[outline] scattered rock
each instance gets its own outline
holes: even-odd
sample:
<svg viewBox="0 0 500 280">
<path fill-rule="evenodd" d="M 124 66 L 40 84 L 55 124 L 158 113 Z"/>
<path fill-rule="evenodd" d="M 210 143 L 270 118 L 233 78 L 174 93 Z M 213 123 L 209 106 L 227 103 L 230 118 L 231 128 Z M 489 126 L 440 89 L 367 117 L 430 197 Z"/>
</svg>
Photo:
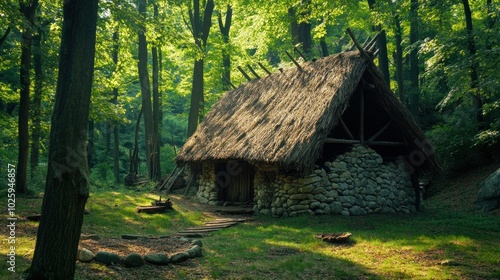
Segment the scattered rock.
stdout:
<svg viewBox="0 0 500 280">
<path fill-rule="evenodd" d="M 121 257 L 116 254 L 108 252 L 102 251 L 100 251 L 95 255 L 94 260 L 101 263 L 108 265 L 120 263 L 121 261 Z"/>
<path fill-rule="evenodd" d="M 170 263 L 178 263 L 183 262 L 189 259 L 190 257 L 188 253 L 186 252 L 180 252 L 182 253 L 178 253 L 170 257 Z"/>
<path fill-rule="evenodd" d="M 83 248 L 82 249 L 78 251 L 78 254 L 77 259 L 81 262 L 89 262 L 93 260 L 95 256 L 90 250 Z"/>
<path fill-rule="evenodd" d="M 444 260 L 438 263 L 441 265 L 446 266 L 458 266 L 462 265 L 462 264 L 453 260 Z"/>
<path fill-rule="evenodd" d="M 197 245 L 201 247 L 202 247 L 202 241 L 198 239 L 195 239 L 194 241 L 193 239 L 191 243 L 194 245 Z"/>
<path fill-rule="evenodd" d="M 186 251 L 188 254 L 190 258 L 201 257 L 202 255 L 202 250 L 200 246 L 196 245 Z"/>
<path fill-rule="evenodd" d="M 99 235 L 95 234 L 91 234 L 89 235 L 81 235 L 80 240 L 100 240 L 100 239 Z"/>
<path fill-rule="evenodd" d="M 144 265 L 144 261 L 141 255 L 140 255 L 136 253 L 131 253 L 124 258 L 123 262 L 126 267 L 139 267 Z"/>
<path fill-rule="evenodd" d="M 145 261 L 152 264 L 159 265 L 166 265 L 168 264 L 170 259 L 169 258 L 167 255 L 159 253 L 155 254 L 149 254 L 144 256 L 144 261 Z"/>
<path fill-rule="evenodd" d="M 121 235 L 121 238 L 124 239 L 132 240 L 142 238 L 149 238 L 146 236 L 138 235 L 128 234 L 125 234 Z"/>
<path fill-rule="evenodd" d="M 480 184 L 480 188 L 478 194 L 476 205 L 478 210 L 485 212 L 488 212 L 496 209 L 500 207 L 500 168 L 488 177 Z"/>
</svg>

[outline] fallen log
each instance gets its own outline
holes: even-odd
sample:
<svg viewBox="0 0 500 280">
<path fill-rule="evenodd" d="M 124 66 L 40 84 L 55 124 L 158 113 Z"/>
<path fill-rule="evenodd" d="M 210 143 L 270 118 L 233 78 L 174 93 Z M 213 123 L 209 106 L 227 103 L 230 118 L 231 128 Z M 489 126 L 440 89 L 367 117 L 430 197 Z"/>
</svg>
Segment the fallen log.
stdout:
<svg viewBox="0 0 500 280">
<path fill-rule="evenodd" d="M 163 213 L 167 211 L 169 207 L 165 206 L 140 206 L 135 208 L 137 213 L 143 213 L 141 212 L 148 213 Z"/>
</svg>

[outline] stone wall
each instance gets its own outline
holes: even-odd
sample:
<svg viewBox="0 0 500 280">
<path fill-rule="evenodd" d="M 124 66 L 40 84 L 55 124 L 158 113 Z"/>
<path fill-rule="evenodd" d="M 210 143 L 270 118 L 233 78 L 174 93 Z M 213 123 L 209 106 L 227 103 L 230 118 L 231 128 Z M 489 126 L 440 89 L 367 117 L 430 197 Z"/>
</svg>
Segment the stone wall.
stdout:
<svg viewBox="0 0 500 280">
<path fill-rule="evenodd" d="M 401 212 L 408 213 L 416 211 L 415 202 L 415 195 L 408 172 L 402 162 L 393 162 L 383 163 L 381 156 L 371 149 L 363 146 L 354 146 L 351 151 L 339 156 L 331 162 L 325 162 L 322 167 L 316 166 L 314 173 L 304 178 L 296 177 L 257 166 L 254 181 L 255 196 L 254 201 L 254 209 L 257 213 L 276 216 L 295 216 L 301 214 L 324 214 L 363 215 L 371 213 L 392 213 Z M 204 164 L 203 173 L 200 179 L 198 196 L 203 203 L 217 204 L 217 192 L 215 186 L 215 177 L 213 165 Z"/>
</svg>

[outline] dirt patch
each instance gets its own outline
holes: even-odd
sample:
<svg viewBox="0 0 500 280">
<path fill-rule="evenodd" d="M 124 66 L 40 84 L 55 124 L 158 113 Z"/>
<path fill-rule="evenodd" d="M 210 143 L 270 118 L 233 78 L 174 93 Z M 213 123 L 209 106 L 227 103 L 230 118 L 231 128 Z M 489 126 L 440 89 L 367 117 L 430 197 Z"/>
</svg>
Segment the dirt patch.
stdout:
<svg viewBox="0 0 500 280">
<path fill-rule="evenodd" d="M 93 252 L 94 254 L 100 251 L 104 251 L 111 252 L 123 257 L 131 253 L 137 253 L 144 256 L 148 254 L 159 253 L 165 254 L 169 256 L 186 250 L 193 246 L 191 242 L 182 240 L 178 238 L 161 238 L 156 239 L 146 238 L 141 238 L 133 240 L 127 240 L 115 238 L 104 238 L 97 240 L 81 240 L 79 248 L 85 248 Z"/>
</svg>

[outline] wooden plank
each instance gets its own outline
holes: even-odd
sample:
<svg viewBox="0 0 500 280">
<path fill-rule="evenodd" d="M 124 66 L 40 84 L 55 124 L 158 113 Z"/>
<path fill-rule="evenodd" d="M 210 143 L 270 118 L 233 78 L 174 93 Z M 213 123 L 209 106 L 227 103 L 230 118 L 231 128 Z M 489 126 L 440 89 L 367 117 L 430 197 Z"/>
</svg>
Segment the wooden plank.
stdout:
<svg viewBox="0 0 500 280">
<path fill-rule="evenodd" d="M 136 207 L 136 212 L 141 213 L 141 212 L 150 213 L 161 213 L 165 212 L 168 208 L 165 206 L 146 206 L 142 207 Z"/>
<path fill-rule="evenodd" d="M 366 143 L 371 144 L 369 143 L 373 141 L 388 128 L 391 123 L 391 121 L 390 121 L 376 133 L 366 141 L 368 142 Z"/>
<path fill-rule="evenodd" d="M 330 138 L 326 138 L 324 142 L 324 143 L 339 144 L 360 144 L 360 141 L 358 140 L 342 139 Z"/>
<path fill-rule="evenodd" d="M 191 230 L 186 230 L 178 232 L 180 234 L 190 234 L 199 233 L 197 234 L 203 233 L 207 233 L 220 230 L 224 228 L 220 228 L 218 229 L 207 229 Z"/>
<path fill-rule="evenodd" d="M 364 145 L 364 113 L 365 107 L 364 96 L 364 92 L 361 88 L 360 93 L 360 130 L 359 134 L 360 142 L 361 145 Z"/>
<path fill-rule="evenodd" d="M 339 119 L 342 127 L 343 127 L 344 130 L 352 140 L 356 139 L 354 137 L 345 123 L 342 118 L 341 116 Z"/>
<path fill-rule="evenodd" d="M 297 67 L 300 70 L 302 70 L 302 68 L 298 62 L 292 57 L 288 51 L 285 51 L 286 54 Z"/>
<path fill-rule="evenodd" d="M 402 142 L 385 141 L 373 141 L 369 144 L 372 145 L 389 146 L 403 146 L 406 144 Z"/>
</svg>

